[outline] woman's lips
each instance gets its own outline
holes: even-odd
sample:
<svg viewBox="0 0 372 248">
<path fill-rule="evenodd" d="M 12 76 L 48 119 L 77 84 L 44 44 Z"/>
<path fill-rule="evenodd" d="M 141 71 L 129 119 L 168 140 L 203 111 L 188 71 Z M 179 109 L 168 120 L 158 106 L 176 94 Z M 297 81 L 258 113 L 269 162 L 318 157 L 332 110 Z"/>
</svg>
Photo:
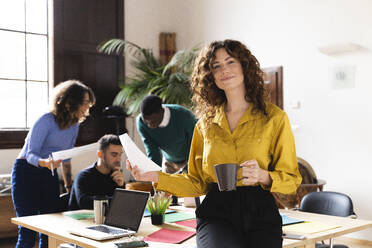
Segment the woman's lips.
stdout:
<svg viewBox="0 0 372 248">
<path fill-rule="evenodd" d="M 229 76 L 221 78 L 221 81 L 224 81 L 232 79 L 234 76 Z"/>
</svg>

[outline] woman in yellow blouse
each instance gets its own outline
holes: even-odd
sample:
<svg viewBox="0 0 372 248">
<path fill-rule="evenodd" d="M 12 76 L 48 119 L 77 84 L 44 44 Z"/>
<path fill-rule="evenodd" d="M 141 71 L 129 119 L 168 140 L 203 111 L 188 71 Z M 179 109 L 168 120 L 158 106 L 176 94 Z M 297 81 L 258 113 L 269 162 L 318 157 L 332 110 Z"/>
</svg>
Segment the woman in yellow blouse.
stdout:
<svg viewBox="0 0 372 248">
<path fill-rule="evenodd" d="M 127 166 L 137 180 L 157 182 L 157 190 L 162 190 L 181 197 L 207 195 L 200 207 L 196 210 L 197 222 L 197 247 L 258 247 L 277 248 L 282 247 L 282 221 L 271 192 L 277 192 L 294 195 L 302 179 L 298 170 L 294 141 L 287 115 L 276 106 L 264 101 L 264 85 L 263 74 L 256 59 L 243 43 L 234 40 L 215 41 L 202 50 L 196 62 L 192 76 L 193 101 L 196 107 L 196 112 L 200 118 L 195 127 L 189 158 L 188 174 L 168 174 L 161 172 L 150 172 L 142 173 L 127 160 Z M 222 163 L 236 163 L 242 166 L 238 176 L 244 178 L 237 183 L 237 191 L 219 191 L 213 165 Z"/>
</svg>

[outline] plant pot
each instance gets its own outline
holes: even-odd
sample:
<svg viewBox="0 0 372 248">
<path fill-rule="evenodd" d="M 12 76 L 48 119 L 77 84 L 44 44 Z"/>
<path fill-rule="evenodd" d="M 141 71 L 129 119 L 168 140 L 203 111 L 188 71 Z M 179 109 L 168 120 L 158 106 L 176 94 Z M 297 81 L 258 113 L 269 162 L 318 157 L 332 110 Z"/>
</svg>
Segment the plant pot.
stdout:
<svg viewBox="0 0 372 248">
<path fill-rule="evenodd" d="M 162 225 L 164 222 L 164 216 L 166 215 L 151 215 L 151 221 L 153 225 Z"/>
</svg>

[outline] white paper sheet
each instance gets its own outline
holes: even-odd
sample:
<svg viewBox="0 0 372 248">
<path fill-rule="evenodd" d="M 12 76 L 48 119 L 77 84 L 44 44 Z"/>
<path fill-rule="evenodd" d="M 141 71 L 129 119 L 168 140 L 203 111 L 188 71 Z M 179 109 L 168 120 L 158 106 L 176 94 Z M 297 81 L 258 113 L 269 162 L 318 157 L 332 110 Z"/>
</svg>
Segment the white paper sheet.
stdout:
<svg viewBox="0 0 372 248">
<path fill-rule="evenodd" d="M 119 136 L 121 142 L 128 159 L 132 165 L 132 166 L 137 165 L 139 170 L 142 172 L 154 171 L 158 171 L 162 169 L 160 167 L 146 156 L 136 145 L 126 133 Z"/>
<path fill-rule="evenodd" d="M 73 148 L 52 153 L 52 156 L 54 160 L 59 160 L 59 159 L 63 160 L 68 159 L 86 152 L 93 151 L 98 149 L 98 142 L 90 144 L 84 146 L 76 147 Z"/>
</svg>

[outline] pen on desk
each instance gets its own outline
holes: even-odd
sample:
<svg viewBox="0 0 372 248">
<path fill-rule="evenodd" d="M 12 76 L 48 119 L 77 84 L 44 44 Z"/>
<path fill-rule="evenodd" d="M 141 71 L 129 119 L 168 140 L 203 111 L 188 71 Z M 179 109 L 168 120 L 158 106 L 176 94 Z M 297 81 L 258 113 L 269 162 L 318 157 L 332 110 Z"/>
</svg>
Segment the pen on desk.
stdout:
<svg viewBox="0 0 372 248">
<path fill-rule="evenodd" d="M 52 176 L 54 176 L 54 172 L 53 159 L 51 155 L 49 155 L 49 160 L 53 161 L 52 162 L 50 166 L 51 166 L 51 172 Z"/>
</svg>

